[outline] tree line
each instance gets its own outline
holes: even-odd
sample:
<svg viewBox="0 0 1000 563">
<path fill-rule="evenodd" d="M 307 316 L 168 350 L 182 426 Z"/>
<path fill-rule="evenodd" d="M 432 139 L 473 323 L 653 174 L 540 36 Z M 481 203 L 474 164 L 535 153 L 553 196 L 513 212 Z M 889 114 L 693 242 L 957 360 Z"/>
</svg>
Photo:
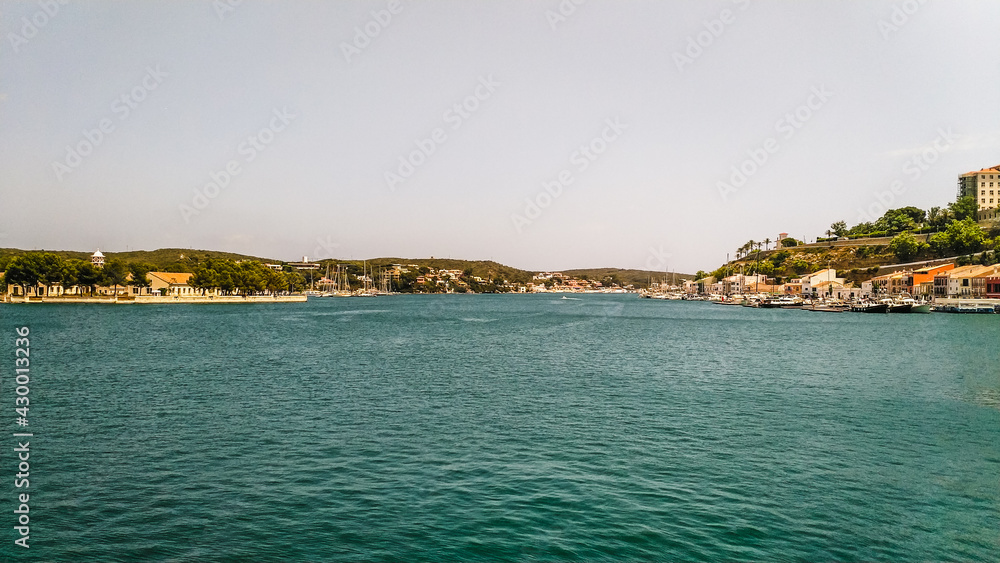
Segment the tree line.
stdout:
<svg viewBox="0 0 1000 563">
<path fill-rule="evenodd" d="M 202 290 L 202 295 L 209 291 L 217 291 L 223 295 L 256 295 L 264 293 L 274 294 L 299 292 L 305 289 L 306 281 L 302 275 L 297 272 L 290 272 L 273 270 L 256 261 L 242 261 L 238 262 L 228 259 L 210 259 L 204 263 L 197 266 L 188 282 L 191 287 Z"/>
<path fill-rule="evenodd" d="M 150 287 L 151 281 L 148 275 L 153 269 L 152 265 L 140 262 L 127 263 L 116 259 L 109 259 L 102 268 L 93 265 L 90 261 L 78 259 L 65 259 L 53 253 L 41 252 L 28 252 L 0 264 L 0 271 L 6 270 L 0 286 L 4 290 L 10 285 L 20 286 L 25 295 L 32 289 L 42 286 L 46 294 L 51 293 L 53 286 L 86 288 L 92 296 L 98 287 L 113 287 L 116 294 L 119 287 Z M 254 295 L 262 293 L 282 293 L 303 291 L 306 283 L 302 275 L 296 272 L 274 271 L 255 261 L 236 262 L 230 259 L 212 259 L 196 267 L 188 283 L 192 287 L 203 291 L 216 290 L 225 295 Z"/>
<path fill-rule="evenodd" d="M 52 286 L 88 288 L 92 296 L 97 287 L 105 286 L 117 288 L 126 286 L 149 287 L 150 283 L 147 275 L 153 266 L 143 263 L 133 263 L 127 264 L 119 260 L 110 260 L 101 268 L 95 266 L 89 261 L 77 259 L 65 259 L 55 254 L 43 252 L 30 252 L 10 259 L 7 264 L 0 264 L 0 270 L 5 270 L 4 278 L 0 283 L 0 288 L 5 290 L 8 285 L 20 286 L 25 295 L 29 288 L 45 287 L 46 294 L 50 293 Z"/>
<path fill-rule="evenodd" d="M 885 236 L 906 232 L 933 232 L 945 230 L 951 223 L 971 220 L 975 222 L 977 216 L 978 206 L 974 197 L 966 195 L 945 207 L 933 207 L 926 211 L 912 206 L 887 210 L 882 217 L 872 222 L 862 222 L 849 228 L 843 220 L 833 223 L 827 233 L 828 237 L 832 235 L 855 238 Z"/>
</svg>

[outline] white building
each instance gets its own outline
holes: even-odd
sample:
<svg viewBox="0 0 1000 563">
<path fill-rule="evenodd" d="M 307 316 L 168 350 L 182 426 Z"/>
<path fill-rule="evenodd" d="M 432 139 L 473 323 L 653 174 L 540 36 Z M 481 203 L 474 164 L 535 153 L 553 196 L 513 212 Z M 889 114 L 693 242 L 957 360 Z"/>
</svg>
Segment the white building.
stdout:
<svg viewBox="0 0 1000 563">
<path fill-rule="evenodd" d="M 823 282 L 835 282 L 840 285 L 844 284 L 845 279 L 837 277 L 835 269 L 828 268 L 801 277 L 801 292 L 803 296 L 810 296 L 819 294 L 816 284 Z"/>
</svg>

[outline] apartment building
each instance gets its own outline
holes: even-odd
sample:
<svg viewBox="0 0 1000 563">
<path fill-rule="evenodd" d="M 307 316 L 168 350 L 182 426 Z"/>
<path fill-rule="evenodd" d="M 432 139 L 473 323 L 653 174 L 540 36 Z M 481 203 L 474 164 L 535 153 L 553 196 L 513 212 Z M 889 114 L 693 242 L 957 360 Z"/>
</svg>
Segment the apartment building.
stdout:
<svg viewBox="0 0 1000 563">
<path fill-rule="evenodd" d="M 980 220 L 997 218 L 1000 214 L 1000 165 L 959 175 L 958 184 L 958 198 L 970 196 L 975 198 L 978 207 Z"/>
</svg>

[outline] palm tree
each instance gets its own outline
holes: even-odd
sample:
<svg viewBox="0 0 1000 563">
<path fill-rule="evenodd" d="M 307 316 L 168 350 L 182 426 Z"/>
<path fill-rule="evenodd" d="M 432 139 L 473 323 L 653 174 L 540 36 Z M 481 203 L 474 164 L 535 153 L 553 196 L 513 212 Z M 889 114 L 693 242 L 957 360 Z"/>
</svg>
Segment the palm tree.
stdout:
<svg viewBox="0 0 1000 563">
<path fill-rule="evenodd" d="M 769 250 L 769 246 L 771 242 L 772 242 L 770 238 L 766 238 L 764 241 L 765 246 L 765 250 Z"/>
</svg>

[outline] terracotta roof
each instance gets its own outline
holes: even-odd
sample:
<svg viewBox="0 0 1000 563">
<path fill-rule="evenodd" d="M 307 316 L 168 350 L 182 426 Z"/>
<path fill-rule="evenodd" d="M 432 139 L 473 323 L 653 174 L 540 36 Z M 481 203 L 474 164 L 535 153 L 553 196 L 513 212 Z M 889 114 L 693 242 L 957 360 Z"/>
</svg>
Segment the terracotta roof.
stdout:
<svg viewBox="0 0 1000 563">
<path fill-rule="evenodd" d="M 188 283 L 193 274 L 189 273 L 152 272 L 148 272 L 149 276 L 157 278 L 165 283 L 173 285 L 183 285 Z"/>
<path fill-rule="evenodd" d="M 985 168 L 981 170 L 975 171 L 971 171 L 961 175 L 963 176 L 968 176 L 989 173 L 995 173 L 1000 172 L 1000 165 L 989 168 Z"/>
</svg>

